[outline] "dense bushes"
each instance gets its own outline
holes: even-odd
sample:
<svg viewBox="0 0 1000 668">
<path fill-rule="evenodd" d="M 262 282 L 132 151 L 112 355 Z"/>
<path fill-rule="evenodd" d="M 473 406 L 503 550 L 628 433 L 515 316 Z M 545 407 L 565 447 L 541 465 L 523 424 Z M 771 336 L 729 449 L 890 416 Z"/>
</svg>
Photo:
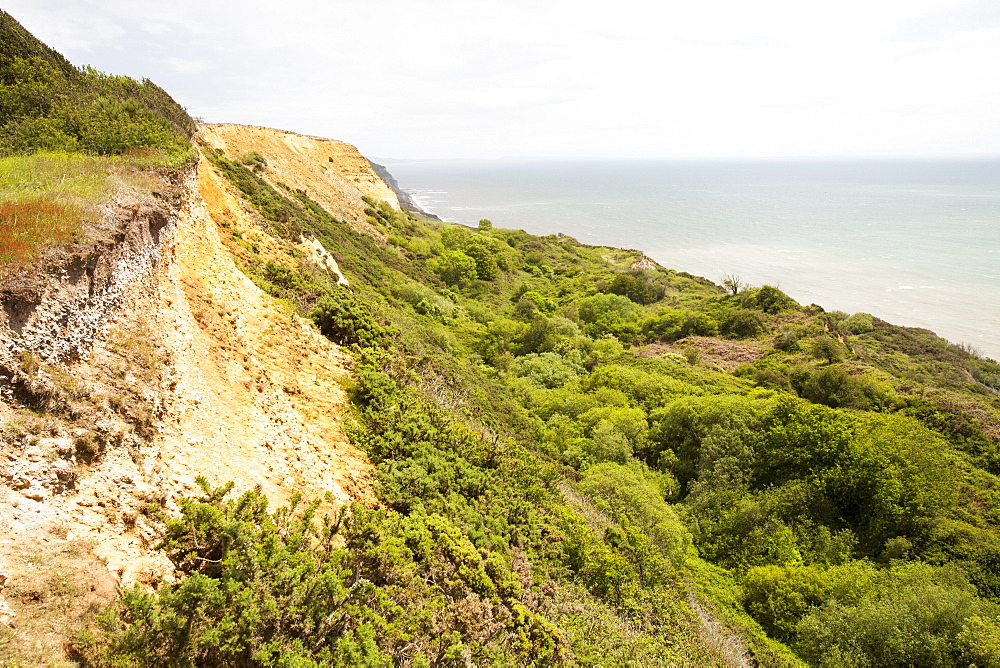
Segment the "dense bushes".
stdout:
<svg viewBox="0 0 1000 668">
<path fill-rule="evenodd" d="M 366 305 L 356 296 L 347 290 L 333 289 L 319 301 L 309 315 L 322 334 L 338 344 L 347 345 L 373 346 L 381 342 L 388 332 L 376 323 Z"/>
<path fill-rule="evenodd" d="M 831 568 L 766 566 L 749 570 L 744 580 L 744 605 L 768 630 L 794 645 L 808 661 L 821 666 L 908 666 L 995 665 L 1000 656 L 996 642 L 1000 607 L 977 598 L 964 575 L 956 569 L 898 562 L 883 571 L 864 561 Z"/>
<path fill-rule="evenodd" d="M 647 340 L 675 341 L 690 336 L 713 336 L 719 333 L 719 325 L 709 314 L 673 309 L 661 309 L 656 314 L 645 319 L 642 324 L 642 332 Z"/>
<path fill-rule="evenodd" d="M 737 634 L 762 665 L 780 664 L 781 640 L 812 662 L 851 665 L 991 661 L 996 651 L 997 611 L 981 597 L 999 592 L 995 477 L 978 466 L 992 446 L 993 407 L 950 385 L 950 400 L 913 381 L 936 382 L 925 360 L 890 346 L 882 324 L 801 308 L 775 288 L 744 289 L 730 296 L 703 280 L 667 271 L 635 272 L 635 253 L 582 246 L 562 236 L 536 237 L 520 231 L 435 225 L 366 199 L 367 222 L 390 239 L 387 245 L 353 233 L 300 191 L 270 188 L 264 157 L 234 162 L 215 152 L 211 157 L 290 245 L 303 233 L 317 236 L 351 273 L 352 289 L 336 288 L 292 251 L 281 261 L 249 255 L 243 267 L 271 294 L 293 300 L 333 340 L 358 346 L 350 437 L 373 461 L 380 510 L 352 509 L 322 558 L 296 553 L 288 564 L 327 563 L 291 574 L 280 567 L 260 574 L 251 588 L 208 565 L 227 557 L 178 548 L 172 554 L 189 574 L 185 598 L 134 599 L 109 627 L 115 643 L 144 632 L 205 595 L 197 619 L 228 630 L 224 609 L 241 610 L 267 630 L 274 607 L 289 606 L 292 624 L 266 642 L 236 629 L 231 647 L 249 662 L 273 660 L 268 648 L 319 661 L 461 664 L 596 663 L 633 661 L 650 665 L 712 665 Z M 330 586 L 327 635 L 320 639 L 290 592 Z M 180 655 L 201 644 L 219 653 L 225 640 L 198 627 Z M 266 543 L 275 514 L 256 514 L 257 540 Z M 233 534 L 226 521 L 208 525 L 221 537 Z"/>
<path fill-rule="evenodd" d="M 925 540 L 928 520 L 948 515 L 956 503 L 954 475 L 942 441 L 915 421 L 895 416 L 855 416 L 800 402 L 707 397 L 699 399 L 681 399 L 651 414 L 650 448 L 642 453 L 648 463 L 675 476 L 689 493 L 686 507 L 696 525 L 696 543 L 708 557 L 734 567 L 772 563 L 835 562 L 858 553 L 877 558 L 891 538 L 904 535 L 918 545 Z"/>
<path fill-rule="evenodd" d="M 119 154 L 131 149 L 157 148 L 179 160 L 187 156 L 194 123 L 185 111 L 163 90 L 147 80 L 137 81 L 127 77 L 106 75 L 91 68 L 78 69 L 30 35 L 8 14 L 0 12 L 0 40 L 5 46 L 0 65 L 0 153 L 44 151 L 86 151 L 102 154 Z"/>
<path fill-rule="evenodd" d="M 297 500 L 291 507 L 268 513 L 266 500 L 259 492 L 249 491 L 236 500 L 225 499 L 231 485 L 213 490 L 200 478 L 205 496 L 181 500 L 182 517 L 167 520 L 163 546 L 179 571 L 185 575 L 177 584 L 163 586 L 157 593 L 144 593 L 137 589 L 126 591 L 117 609 L 108 610 L 100 620 L 108 639 L 101 645 L 82 649 L 94 659 L 100 650 L 108 660 L 146 665 L 305 665 L 317 662 L 347 666 L 357 660 L 369 665 L 388 665 L 391 659 L 379 650 L 373 636 L 386 633 L 388 620 L 395 612 L 347 550 L 333 546 L 343 526 L 339 519 L 314 522 L 316 503 L 297 513 Z"/>
<path fill-rule="evenodd" d="M 658 644 L 691 631 L 685 591 L 700 584 L 690 565 L 696 554 L 720 567 L 714 608 L 739 628 L 753 628 L 747 613 L 774 638 L 787 643 L 811 661 L 859 665 L 899 660 L 914 662 L 985 661 L 995 652 L 996 611 L 976 594 L 993 592 L 999 542 L 985 508 L 989 494 L 970 502 L 949 444 L 925 422 L 954 440 L 968 431 L 984 449 L 986 436 L 950 420 L 951 431 L 933 423 L 937 404 L 901 401 L 888 373 L 874 373 L 858 360 L 859 341 L 836 329 L 838 319 L 800 310 L 774 288 L 724 296 L 684 277 L 675 279 L 692 294 L 672 295 L 646 310 L 638 285 L 604 269 L 586 250 L 561 241 L 488 228 L 422 228 L 372 204 L 370 223 L 400 236 L 387 254 L 354 257 L 359 274 L 367 291 L 383 293 L 378 324 L 354 291 L 325 292 L 311 313 L 322 331 L 336 340 L 359 345 L 390 341 L 384 323 L 406 323 L 392 340 L 394 352 L 362 352 L 351 394 L 357 411 L 351 437 L 375 462 L 381 511 L 356 511 L 341 527 L 347 565 L 373 584 L 372 595 L 336 631 L 353 654 L 407 661 L 507 663 L 601 660 L 611 646 L 631 648 L 651 662 L 685 663 Z M 721 335 L 758 341 L 719 341 L 722 350 L 761 350 L 764 357 L 731 375 L 675 353 L 643 359 L 629 345 Z M 579 607 L 591 616 L 597 604 L 609 606 L 611 617 L 656 638 L 641 650 L 631 632 L 614 631 L 601 641 L 553 602 L 573 588 L 587 598 Z M 318 225 L 307 199 L 270 200 L 256 173 L 229 170 L 275 219 L 277 231 Z M 960 565 L 965 580 L 947 580 L 944 570 L 926 571 L 933 585 L 921 590 L 905 574 L 902 559 Z M 270 284 L 304 290 L 290 265 L 262 264 L 259 275 Z M 428 249 L 426 261 L 390 265 L 391 257 L 418 242 Z M 423 342 L 449 336 L 449 359 L 428 358 Z M 949 649 L 917 653 L 901 646 L 899 636 Z M 692 643 L 688 663 L 709 664 L 700 641 Z M 772 351 L 761 342 L 780 328 L 788 334 Z M 656 355 L 664 346 L 647 346 L 639 353 Z M 917 419 L 892 413 L 905 406 Z M 750 388 L 750 377 L 772 390 Z M 906 619 L 888 618 L 895 605 Z"/>
<path fill-rule="evenodd" d="M 599 338 L 608 334 L 627 340 L 639 333 L 639 317 L 641 313 L 641 308 L 627 298 L 612 294 L 598 294 L 579 300 L 578 309 L 580 319 L 584 324 L 584 331 L 593 338 Z"/>
<path fill-rule="evenodd" d="M 624 296 L 637 304 L 646 305 L 654 303 L 663 297 L 664 289 L 639 276 L 626 274 L 618 274 L 609 284 L 606 291 L 613 294 Z"/>
</svg>

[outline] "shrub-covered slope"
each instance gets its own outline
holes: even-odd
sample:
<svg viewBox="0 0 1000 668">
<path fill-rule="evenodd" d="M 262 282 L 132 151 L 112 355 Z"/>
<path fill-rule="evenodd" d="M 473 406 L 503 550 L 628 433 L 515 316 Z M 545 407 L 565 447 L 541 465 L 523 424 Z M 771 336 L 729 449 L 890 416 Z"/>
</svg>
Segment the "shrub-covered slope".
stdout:
<svg viewBox="0 0 1000 668">
<path fill-rule="evenodd" d="M 328 213 L 304 191 L 268 185 L 266 154 L 240 162 L 214 150 L 207 154 L 260 215 L 269 231 L 268 251 L 235 229 L 226 230 L 233 255 L 256 284 L 310 318 L 324 335 L 357 351 L 352 438 L 376 463 L 379 509 L 356 507 L 323 523 L 300 509 L 268 512 L 253 491 L 237 500 L 209 487 L 166 524 L 165 543 L 184 578 L 154 594 L 133 593 L 102 617 L 103 631 L 80 647 L 85 654 L 164 664 L 179 656 L 198 664 L 306 661 L 347 664 L 656 664 L 995 665 L 1000 659 L 997 567 L 1000 548 L 995 501 L 998 427 L 997 366 L 924 331 L 896 327 L 865 314 L 827 313 L 815 305 L 801 306 L 773 287 L 721 286 L 654 265 L 639 252 L 583 245 L 566 236 L 540 237 L 482 222 L 477 229 L 438 223 L 369 199 L 367 221 L 389 241 L 360 233 Z M 301 237 L 317 237 L 349 279 L 350 288 L 298 251 Z"/>
<path fill-rule="evenodd" d="M 76 68 L 59 54 L 36 39 L 6 12 L 0 11 L 0 154 L 30 151 L 85 151 L 102 154 L 117 154 L 130 149 L 154 148 L 182 158 L 186 155 L 190 137 L 194 130 L 194 121 L 166 92 L 148 80 L 138 81 L 122 76 L 107 75 L 88 67 Z"/>
<path fill-rule="evenodd" d="M 287 315 L 298 314 L 331 340 L 354 351 L 349 434 L 373 461 L 377 502 L 334 509 L 325 499 L 295 498 L 288 508 L 269 509 L 264 491 L 204 483 L 198 496 L 151 506 L 120 520 L 153 532 L 177 576 L 145 589 L 132 589 L 77 632 L 69 650 L 78 662 L 96 665 L 946 665 L 1000 665 L 1000 518 L 995 500 L 1000 466 L 1000 367 L 927 332 L 796 303 L 774 287 L 724 286 L 658 266 L 636 251 L 588 246 L 561 235 L 539 237 L 482 221 L 476 229 L 429 220 L 367 195 L 364 226 L 321 204 L 325 195 L 282 175 L 292 167 L 253 147 L 234 155 L 205 143 L 203 165 L 241 194 L 243 212 L 200 218 L 224 244 L 235 265 Z M 74 68 L 1 14 L 0 107 L 3 151 L 66 150 L 113 154 L 146 145 L 183 158 L 190 126 L 187 116 L 154 85 Z M 111 158 L 33 156 L 3 163 L 19 176 L 66 168 L 82 212 L 114 191 Z M 81 420 L 89 391 L 52 366 L 68 397 L 53 393 L 62 413 L 33 415 L 30 422 Z M 16 596 L 37 600 L 56 619 L 59 597 L 74 596 L 74 579 L 60 570 Z M 227 331 L 229 312 L 188 283 L 189 300 L 212 306 L 193 315 L 208 333 Z M 44 242 L 59 250 L 78 242 L 79 227 L 59 228 L 66 216 L 32 204 L 54 235 Z M 130 442 L 136 464 L 159 427 L 148 410 Z M 17 632 L 0 628 L 0 658 L 19 663 Z M 259 395 L 282 375 L 273 369 L 243 389 Z M 83 439 L 76 449 L 99 464 L 105 452 Z M 4 433 L 19 444 L 42 442 L 17 427 Z M 22 356 L 16 374 L 42 369 L 36 359 Z M 309 177 L 319 179 L 331 157 L 317 159 Z M 20 206 L 16 188 L 7 184 L 7 200 Z M 123 366 L 119 383 L 136 383 Z M 253 234 L 236 219 L 254 218 Z"/>
</svg>

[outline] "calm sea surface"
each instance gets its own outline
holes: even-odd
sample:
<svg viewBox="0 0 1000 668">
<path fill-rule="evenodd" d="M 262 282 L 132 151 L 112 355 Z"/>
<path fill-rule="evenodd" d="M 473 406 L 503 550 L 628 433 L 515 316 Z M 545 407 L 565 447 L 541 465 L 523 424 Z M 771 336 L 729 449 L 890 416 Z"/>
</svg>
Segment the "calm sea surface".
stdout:
<svg viewBox="0 0 1000 668">
<path fill-rule="evenodd" d="M 661 264 L 720 282 L 725 274 L 737 274 L 751 285 L 774 284 L 803 304 L 816 303 L 829 310 L 865 311 L 897 324 L 930 328 L 950 341 L 970 344 L 988 356 L 1000 360 L 1000 161 L 932 162 L 739 163 L 645 162 L 530 162 L 413 161 L 388 163 L 389 170 L 421 207 L 445 220 L 473 225 L 484 216 L 500 227 L 519 228 L 536 234 L 565 233 L 583 242 L 641 249 Z"/>
</svg>

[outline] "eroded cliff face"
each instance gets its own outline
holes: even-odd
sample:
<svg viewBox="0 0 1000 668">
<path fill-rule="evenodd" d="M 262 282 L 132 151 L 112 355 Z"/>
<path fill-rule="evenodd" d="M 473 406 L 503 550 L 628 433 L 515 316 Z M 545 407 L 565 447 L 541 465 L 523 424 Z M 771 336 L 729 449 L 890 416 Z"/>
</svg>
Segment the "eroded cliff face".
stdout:
<svg viewBox="0 0 1000 668">
<path fill-rule="evenodd" d="M 338 141 L 267 128 L 229 124 L 201 124 L 197 135 L 205 147 L 221 149 L 229 159 L 239 160 L 255 151 L 265 157 L 267 165 L 260 175 L 276 187 L 281 182 L 292 188 L 302 190 L 335 217 L 348 223 L 356 230 L 379 236 L 380 232 L 367 223 L 362 196 L 388 202 L 397 211 L 401 208 L 395 193 L 373 169 L 367 159 L 352 145 Z"/>
<path fill-rule="evenodd" d="M 35 648 L 40 663 L 60 656 L 66 636 L 52 627 L 72 630 L 91 605 L 108 603 L 121 587 L 152 584 L 171 575 L 171 564 L 155 549 L 156 533 L 146 506 L 153 501 L 174 509 L 177 497 L 197 492 L 197 475 L 216 485 L 232 480 L 238 490 L 259 486 L 276 506 L 298 491 L 310 498 L 328 494 L 333 504 L 374 503 L 368 460 L 347 438 L 341 422 L 349 406 L 343 381 L 350 376 L 351 356 L 256 286 L 236 265 L 222 238 L 236 228 L 267 249 L 268 229 L 203 157 L 195 169 L 166 176 L 158 194 L 140 202 L 119 202 L 108 207 L 104 232 L 77 248 L 51 250 L 30 280 L 0 287 L 3 377 L 0 516 L 0 620 L 14 625 L 14 641 Z M 269 179 L 307 190 L 310 196 L 359 229 L 367 229 L 362 195 L 399 203 L 358 152 L 346 144 L 259 128 L 210 126 L 203 128 L 202 142 L 236 152 L 255 150 L 267 159 Z M 337 275 L 334 256 L 315 263 Z M 320 253 L 311 240 L 302 240 L 306 253 Z"/>
</svg>

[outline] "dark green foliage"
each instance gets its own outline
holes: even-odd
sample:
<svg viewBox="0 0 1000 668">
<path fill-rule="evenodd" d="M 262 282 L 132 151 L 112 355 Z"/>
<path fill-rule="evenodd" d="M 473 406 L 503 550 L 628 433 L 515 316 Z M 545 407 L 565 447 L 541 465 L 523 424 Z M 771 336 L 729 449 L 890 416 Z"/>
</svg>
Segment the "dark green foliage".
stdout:
<svg viewBox="0 0 1000 668">
<path fill-rule="evenodd" d="M 723 334 L 736 338 L 746 338 L 758 336 L 764 332 L 766 327 L 764 319 L 756 311 L 748 309 L 733 309 L 725 312 L 719 320 L 719 329 Z"/>
<path fill-rule="evenodd" d="M 242 156 L 240 159 L 240 163 L 249 167 L 255 172 L 259 172 L 265 169 L 267 164 L 265 159 L 258 151 L 250 151 Z"/>
<path fill-rule="evenodd" d="M 167 520 L 163 546 L 183 577 L 177 584 L 165 585 L 156 593 L 143 593 L 137 588 L 126 592 L 118 605 L 101 616 L 101 623 L 108 638 L 102 649 L 105 660 L 153 666 L 182 665 L 358 665 L 391 665 L 391 659 L 379 649 L 374 636 L 387 632 L 388 620 L 398 612 L 365 575 L 349 552 L 334 545 L 343 517 L 315 522 L 316 503 L 299 512 L 296 499 L 290 507 L 269 514 L 265 497 L 251 490 L 236 500 L 225 499 L 232 485 L 214 489 L 199 479 L 206 496 L 181 499 L 181 517 Z"/>
<path fill-rule="evenodd" d="M 818 403 L 834 408 L 850 408 L 872 410 L 878 410 L 893 407 L 896 403 L 895 398 L 891 392 L 880 385 L 869 377 L 850 375 L 840 367 L 831 366 L 822 368 L 796 371 L 792 375 L 792 384 L 799 395 L 813 402 Z"/>
<path fill-rule="evenodd" d="M 469 244 L 465 249 L 465 254 L 475 262 L 475 269 L 477 277 L 481 280 L 490 281 L 495 280 L 499 275 L 500 271 L 496 260 L 492 252 L 485 246 L 478 244 Z"/>
<path fill-rule="evenodd" d="M 371 346 L 379 344 L 387 334 L 386 330 L 376 323 L 367 307 L 357 296 L 345 289 L 334 289 L 321 299 L 309 315 L 322 334 L 331 340 L 342 345 L 350 345 Z"/>
<path fill-rule="evenodd" d="M 642 324 L 642 332 L 647 341 L 673 341 L 690 336 L 713 336 L 719 333 L 719 326 L 715 319 L 704 313 L 674 309 L 661 309 L 655 314 L 644 320 Z"/>
<path fill-rule="evenodd" d="M 828 600 L 805 615 L 797 625 L 798 647 L 805 658 L 822 665 L 865 666 L 924 666 L 993 665 L 1000 656 L 997 652 L 999 608 L 978 598 L 960 571 L 917 564 L 899 564 L 882 573 L 840 569 L 831 573 L 832 591 Z"/>
<path fill-rule="evenodd" d="M 750 307 L 755 308 L 769 314 L 775 314 L 798 307 L 797 303 L 780 290 L 772 286 L 766 285 L 742 292 L 740 296 L 743 303 Z"/>
<path fill-rule="evenodd" d="M 119 154 L 128 150 L 147 148 L 159 149 L 172 156 L 186 156 L 194 127 L 194 121 L 166 92 L 147 80 L 140 81 L 120 76 L 106 75 L 91 68 L 76 69 L 61 56 L 31 36 L 8 14 L 0 12 L 0 119 L 0 152 L 65 151 L 83 150 L 101 154 Z"/>
<path fill-rule="evenodd" d="M 77 69 L 59 53 L 45 45 L 27 31 L 9 14 L 5 12 L 0 13 L 0 61 L 5 67 L 0 73 L 0 83 L 7 85 L 15 83 L 18 79 L 10 75 L 5 66 L 19 59 L 25 60 L 35 58 L 42 61 L 58 72 L 66 76 L 73 75 Z"/>
<path fill-rule="evenodd" d="M 689 493 L 687 501 L 692 518 L 697 522 L 696 545 L 711 559 L 736 567 L 770 564 L 798 565 L 804 560 L 838 564 L 855 550 L 851 534 L 860 540 L 856 547 L 869 556 L 879 556 L 890 537 L 907 535 L 916 543 L 926 539 L 926 519 L 946 515 L 956 506 L 955 479 L 942 441 L 914 421 L 895 416 L 860 417 L 788 399 L 767 401 L 708 397 L 701 399 L 680 399 L 651 415 L 650 449 L 643 454 L 647 461 L 674 474 Z"/>
<path fill-rule="evenodd" d="M 811 344 L 810 351 L 814 358 L 825 360 L 828 364 L 832 364 L 841 360 L 843 352 L 838 343 L 828 336 L 824 335 L 820 335 L 811 340 Z"/>
<path fill-rule="evenodd" d="M 245 198 L 269 221 L 275 224 L 280 235 L 290 239 L 300 235 L 309 229 L 309 215 L 302 207 L 278 192 L 243 163 L 230 160 L 217 152 L 209 152 L 209 156 L 216 167 L 232 182 L 239 188 Z"/>
<path fill-rule="evenodd" d="M 743 606 L 764 628 L 769 634 L 786 642 L 796 640 L 798 622 L 813 608 L 821 604 L 828 598 L 831 587 L 828 576 L 823 570 L 814 566 L 781 566 L 770 565 L 750 568 L 743 579 Z"/>
<path fill-rule="evenodd" d="M 645 305 L 654 303 L 663 297 L 663 289 L 655 287 L 642 277 L 626 274 L 618 274 L 607 287 L 606 292 L 623 296 L 638 304 Z"/>
</svg>

